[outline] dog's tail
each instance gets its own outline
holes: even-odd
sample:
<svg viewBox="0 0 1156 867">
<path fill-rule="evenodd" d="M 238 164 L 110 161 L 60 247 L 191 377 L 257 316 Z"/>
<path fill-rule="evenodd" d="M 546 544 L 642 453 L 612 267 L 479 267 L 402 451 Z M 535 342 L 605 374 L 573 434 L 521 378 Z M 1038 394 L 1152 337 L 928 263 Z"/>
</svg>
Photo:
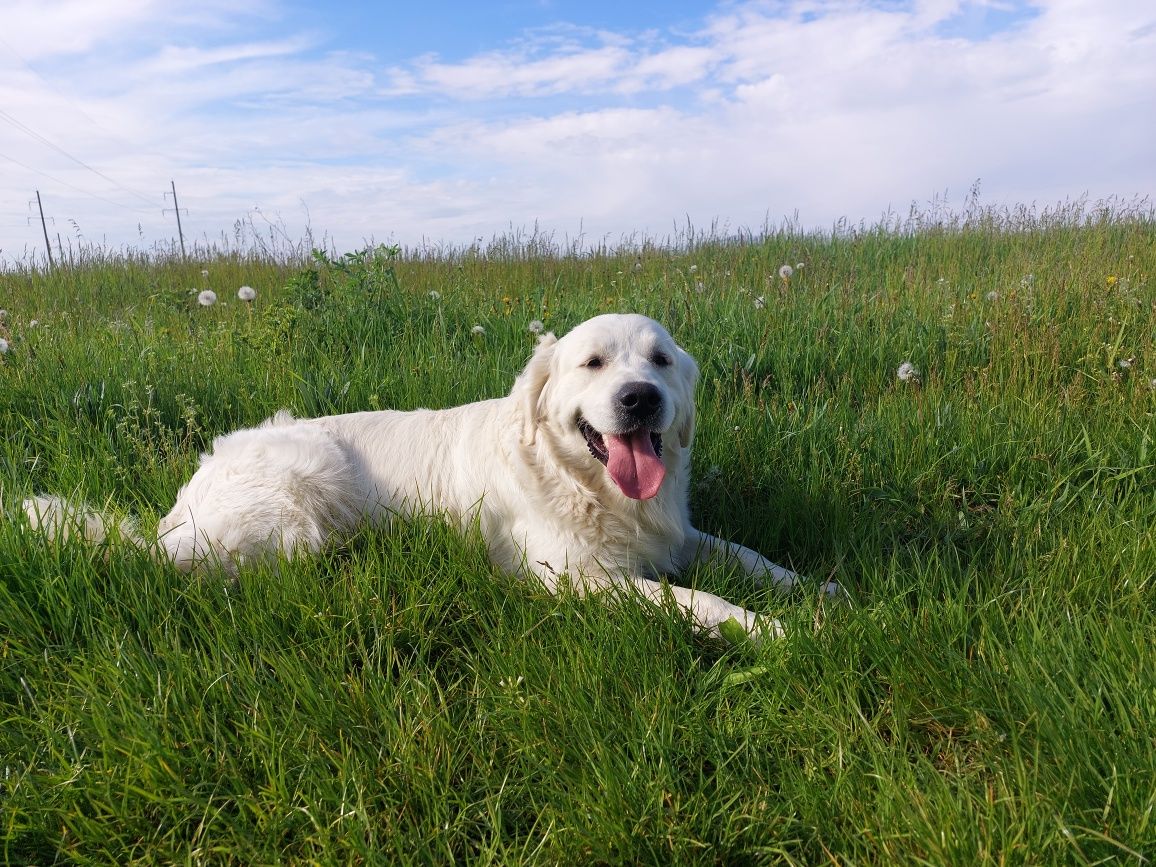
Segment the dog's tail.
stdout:
<svg viewBox="0 0 1156 867">
<path fill-rule="evenodd" d="M 96 510 L 84 503 L 52 495 L 40 495 L 23 500 L 23 510 L 32 529 L 61 540 L 78 537 L 91 543 L 100 543 L 113 538 L 147 550 L 153 547 L 142 536 L 136 522 L 130 518 Z"/>
</svg>

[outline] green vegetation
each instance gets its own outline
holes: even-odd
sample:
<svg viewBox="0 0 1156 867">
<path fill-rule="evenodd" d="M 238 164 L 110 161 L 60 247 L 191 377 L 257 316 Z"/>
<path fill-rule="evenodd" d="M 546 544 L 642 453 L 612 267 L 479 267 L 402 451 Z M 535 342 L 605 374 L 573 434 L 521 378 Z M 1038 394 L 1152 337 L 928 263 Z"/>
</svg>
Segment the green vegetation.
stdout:
<svg viewBox="0 0 1156 867">
<path fill-rule="evenodd" d="M 923 863 L 1142 863 L 1156 854 L 1156 230 L 1150 214 L 1081 213 L 1023 219 L 1008 215 L 816 236 L 785 230 L 736 241 L 700 237 L 577 254 L 539 239 L 500 238 L 487 248 L 399 251 L 383 247 L 289 263 L 222 253 L 191 263 L 102 256 L 49 274 L 26 267 L 0 274 L 0 486 L 0 861 L 11 863 Z M 700 569 L 697 585 L 784 620 L 786 639 L 757 648 L 699 638 L 681 617 L 636 603 L 556 598 L 491 568 L 480 543 L 429 520 L 388 533 L 371 529 L 320 557 L 224 580 L 182 576 L 124 545 L 88 547 L 31 537 L 15 514 L 30 492 L 78 493 L 154 524 L 213 437 L 288 407 L 299 414 L 450 405 L 504 393 L 533 348 L 533 319 L 560 333 L 594 313 L 631 310 L 653 315 L 701 362 L 693 512 L 697 523 L 816 578 L 838 579 L 852 604 L 754 589 L 738 573 Z M 235 297 L 242 283 L 257 290 L 251 305 Z M 208 308 L 196 302 L 205 287 L 221 299 Z M 896 373 L 904 361 L 920 372 L 904 382 Z"/>
</svg>

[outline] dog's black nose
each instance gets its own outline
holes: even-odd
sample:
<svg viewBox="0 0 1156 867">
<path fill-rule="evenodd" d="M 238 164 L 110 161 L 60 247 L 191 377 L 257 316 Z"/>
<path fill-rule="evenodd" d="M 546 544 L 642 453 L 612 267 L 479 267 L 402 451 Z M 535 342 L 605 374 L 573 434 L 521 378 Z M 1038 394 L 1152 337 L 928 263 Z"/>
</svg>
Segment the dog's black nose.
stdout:
<svg viewBox="0 0 1156 867">
<path fill-rule="evenodd" d="M 639 422 L 644 422 L 648 420 L 661 410 L 663 401 L 662 393 L 657 386 L 652 383 L 640 381 L 625 383 L 615 395 L 615 405 L 623 416 Z"/>
</svg>

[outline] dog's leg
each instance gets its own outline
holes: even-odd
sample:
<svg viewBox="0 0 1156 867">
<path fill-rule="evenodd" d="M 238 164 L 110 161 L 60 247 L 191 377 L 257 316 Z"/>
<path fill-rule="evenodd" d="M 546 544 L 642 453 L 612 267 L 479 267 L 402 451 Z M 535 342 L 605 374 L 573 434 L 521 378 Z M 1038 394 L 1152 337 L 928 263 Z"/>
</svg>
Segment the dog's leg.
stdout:
<svg viewBox="0 0 1156 867">
<path fill-rule="evenodd" d="M 693 528 L 684 545 L 680 562 L 684 569 L 697 563 L 713 563 L 741 566 L 747 574 L 760 583 L 767 580 L 779 590 L 789 591 L 803 581 L 802 577 L 793 571 L 770 561 L 757 552 L 739 544 L 721 539 Z M 827 582 L 822 589 L 828 595 L 835 595 L 840 591 L 836 582 Z"/>
<path fill-rule="evenodd" d="M 722 636 L 719 626 L 732 619 L 754 640 L 783 637 L 784 632 L 778 620 L 761 616 L 710 593 L 674 585 L 661 581 L 604 569 L 599 564 L 590 564 L 584 569 L 557 573 L 546 563 L 540 562 L 540 570 L 527 570 L 537 575 L 553 594 L 565 586 L 581 595 L 592 593 L 637 593 L 647 601 L 659 607 L 668 607 L 672 602 L 689 615 L 697 627 L 706 634 L 716 637 Z"/>
<path fill-rule="evenodd" d="M 783 629 L 778 620 L 757 615 L 753 612 L 729 602 L 714 594 L 643 578 L 630 578 L 630 582 L 644 597 L 658 605 L 666 604 L 671 600 L 687 613 L 702 630 L 709 635 L 719 638 L 721 634 L 719 626 L 729 620 L 735 620 L 754 640 L 783 637 Z"/>
</svg>

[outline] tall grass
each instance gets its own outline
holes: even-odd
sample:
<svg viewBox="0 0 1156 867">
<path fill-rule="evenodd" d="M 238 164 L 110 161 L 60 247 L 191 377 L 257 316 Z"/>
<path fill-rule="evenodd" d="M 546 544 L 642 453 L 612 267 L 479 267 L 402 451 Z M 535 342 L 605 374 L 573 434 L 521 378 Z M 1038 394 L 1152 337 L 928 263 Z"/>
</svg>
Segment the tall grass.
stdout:
<svg viewBox="0 0 1156 867">
<path fill-rule="evenodd" d="M 0 529 L 0 859 L 12 863 L 933 863 L 1145 863 L 1156 851 L 1156 425 L 1156 225 L 1147 211 L 1073 208 L 1053 212 L 932 213 L 814 236 L 788 227 L 734 240 L 686 230 L 666 241 L 580 247 L 531 233 L 468 248 L 373 249 L 340 256 L 99 257 L 50 273 L 28 266 L 1 275 L 0 478 L 7 516 Z M 699 569 L 696 584 L 786 621 L 786 639 L 751 651 L 702 639 L 675 613 L 558 597 L 493 570 L 480 543 L 431 520 L 360 536 L 318 558 L 242 575 L 238 583 L 185 578 L 116 543 L 96 549 L 29 536 L 13 507 L 32 491 L 76 492 L 154 524 L 213 437 L 287 407 L 300 414 L 449 405 L 504 393 L 532 349 L 531 319 L 559 331 L 609 310 L 639 310 L 662 320 L 702 365 L 692 508 L 697 524 L 848 589 L 852 604 L 834 605 L 806 592 L 782 599 L 722 569 Z M 195 295 L 209 286 L 222 300 L 201 308 Z M 258 290 L 251 306 L 234 297 L 241 283 Z M 895 373 L 908 360 L 921 374 L 905 383 Z"/>
</svg>

